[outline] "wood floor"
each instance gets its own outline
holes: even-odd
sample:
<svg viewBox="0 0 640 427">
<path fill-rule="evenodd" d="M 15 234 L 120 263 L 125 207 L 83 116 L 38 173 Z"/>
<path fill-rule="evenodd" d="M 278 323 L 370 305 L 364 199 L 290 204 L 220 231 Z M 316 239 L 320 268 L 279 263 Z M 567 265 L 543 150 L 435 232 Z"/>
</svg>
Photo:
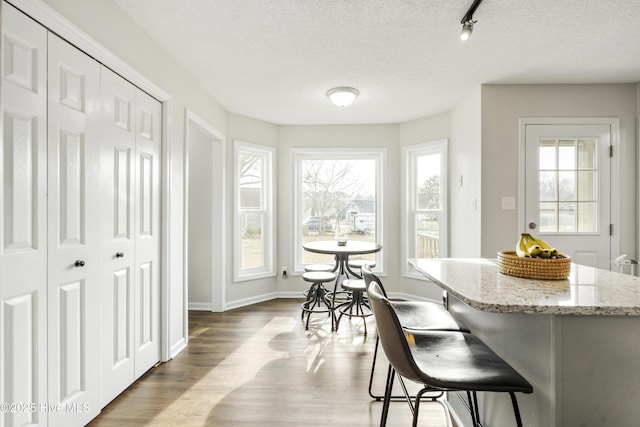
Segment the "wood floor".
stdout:
<svg viewBox="0 0 640 427">
<path fill-rule="evenodd" d="M 300 316 L 300 299 L 279 299 L 221 313 L 189 312 L 189 346 L 172 360 L 151 370 L 106 407 L 90 426 L 244 426 L 248 427 L 291 426 L 378 426 L 382 403 L 372 400 L 367 393 L 370 369 L 375 339 L 375 324 L 372 317 L 368 320 L 369 336 L 363 337 L 362 319 L 343 318 L 338 332 L 330 333 L 330 320 L 325 313 L 312 316 L 309 331 L 305 331 Z M 420 426 L 451 427 L 452 423 L 440 402 L 430 402 L 421 405 Z M 388 426 L 411 426 L 411 413 L 405 401 L 391 404 Z M 375 382 L 377 390 L 382 393 L 386 362 L 381 360 Z"/>
</svg>

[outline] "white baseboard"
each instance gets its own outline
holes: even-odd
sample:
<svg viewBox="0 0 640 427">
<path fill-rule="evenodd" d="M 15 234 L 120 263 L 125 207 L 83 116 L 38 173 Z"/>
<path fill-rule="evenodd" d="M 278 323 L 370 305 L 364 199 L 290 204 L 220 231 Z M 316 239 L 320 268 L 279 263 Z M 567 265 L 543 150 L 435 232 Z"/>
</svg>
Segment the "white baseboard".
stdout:
<svg viewBox="0 0 640 427">
<path fill-rule="evenodd" d="M 225 305 L 225 310 L 228 310 L 242 307 L 262 302 L 267 301 L 278 298 L 278 293 L 270 293 L 256 296 L 239 300 L 227 302 Z"/>
<path fill-rule="evenodd" d="M 201 311 L 213 311 L 212 308 L 212 304 L 210 303 L 195 302 L 191 302 L 189 303 L 188 304 L 188 310 Z"/>
<path fill-rule="evenodd" d="M 227 302 L 224 307 L 225 311 L 275 299 L 281 298 L 292 299 L 303 299 L 304 297 L 301 291 L 290 291 L 286 292 L 276 292 L 254 296 L 252 297 L 239 300 Z M 412 301 L 429 301 L 442 304 L 442 301 L 435 301 L 431 299 L 409 294 L 399 293 L 390 293 L 388 297 L 393 298 L 405 299 Z M 212 304 L 208 303 L 188 303 L 188 310 L 201 311 L 212 311 Z"/>
</svg>

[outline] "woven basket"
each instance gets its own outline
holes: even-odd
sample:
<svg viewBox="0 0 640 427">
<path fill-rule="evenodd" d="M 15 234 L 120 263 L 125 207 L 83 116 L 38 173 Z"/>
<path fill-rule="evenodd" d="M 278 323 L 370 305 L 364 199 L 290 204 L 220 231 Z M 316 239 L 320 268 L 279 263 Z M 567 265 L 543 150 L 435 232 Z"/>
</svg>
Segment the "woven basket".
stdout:
<svg viewBox="0 0 640 427">
<path fill-rule="evenodd" d="M 517 277 L 525 278 L 551 280 L 561 280 L 565 279 L 569 276 L 571 265 L 571 258 L 560 253 L 556 259 L 532 258 L 518 257 L 515 251 L 503 251 L 497 253 L 497 263 L 498 269 L 501 273 Z"/>
</svg>

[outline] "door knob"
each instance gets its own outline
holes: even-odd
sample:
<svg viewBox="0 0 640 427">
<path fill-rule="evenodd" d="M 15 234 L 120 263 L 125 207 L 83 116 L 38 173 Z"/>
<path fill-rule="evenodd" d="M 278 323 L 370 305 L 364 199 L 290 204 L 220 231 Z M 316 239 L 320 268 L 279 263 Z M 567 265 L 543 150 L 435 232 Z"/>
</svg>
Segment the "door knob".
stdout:
<svg viewBox="0 0 640 427">
<path fill-rule="evenodd" d="M 124 253 L 122 252 L 117 252 L 115 255 L 116 258 L 122 258 L 124 257 Z"/>
<path fill-rule="evenodd" d="M 537 227 L 536 223 L 532 222 L 531 221 L 528 225 L 528 228 L 532 230 L 533 230 Z"/>
<path fill-rule="evenodd" d="M 75 267 L 83 267 L 85 264 L 85 262 L 81 260 L 76 260 L 74 264 Z"/>
</svg>

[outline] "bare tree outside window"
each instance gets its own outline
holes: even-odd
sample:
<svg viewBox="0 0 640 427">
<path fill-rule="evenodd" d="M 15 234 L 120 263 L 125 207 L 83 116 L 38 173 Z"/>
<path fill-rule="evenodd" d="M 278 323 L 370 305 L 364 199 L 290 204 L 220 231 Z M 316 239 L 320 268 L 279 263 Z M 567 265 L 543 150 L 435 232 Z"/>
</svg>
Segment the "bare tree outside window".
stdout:
<svg viewBox="0 0 640 427">
<path fill-rule="evenodd" d="M 377 164 L 375 159 L 315 159 L 302 159 L 300 163 L 300 184 L 301 212 L 300 221 L 302 243 L 315 240 L 333 239 L 335 235 L 347 236 L 348 239 L 357 240 L 376 241 L 376 170 Z M 303 263 L 323 262 L 325 260 L 315 259 L 313 254 L 304 252 L 302 256 Z"/>
<path fill-rule="evenodd" d="M 355 166 L 355 161 L 329 160 L 308 160 L 303 163 L 303 177 L 302 182 L 304 211 L 309 213 L 309 217 L 321 219 L 318 232 L 324 233 L 328 231 L 326 224 L 329 219 L 333 225 L 334 229 L 340 229 L 349 218 L 346 214 L 354 199 L 363 189 L 362 181 L 364 177 L 359 174 Z"/>
</svg>

